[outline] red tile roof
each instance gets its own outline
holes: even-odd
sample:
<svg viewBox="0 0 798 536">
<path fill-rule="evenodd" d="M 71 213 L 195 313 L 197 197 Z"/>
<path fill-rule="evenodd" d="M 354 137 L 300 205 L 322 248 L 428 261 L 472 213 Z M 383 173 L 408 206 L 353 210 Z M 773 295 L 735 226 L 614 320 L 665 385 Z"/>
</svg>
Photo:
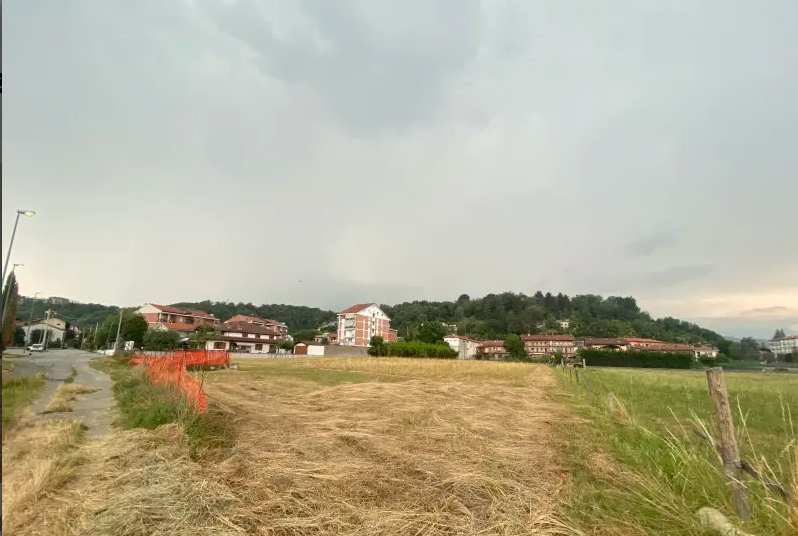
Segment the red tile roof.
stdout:
<svg viewBox="0 0 798 536">
<path fill-rule="evenodd" d="M 583 341 L 585 345 L 611 345 L 624 346 L 628 344 L 628 340 L 621 338 L 587 338 Z"/>
<path fill-rule="evenodd" d="M 555 334 L 551 335 L 522 335 L 521 338 L 522 341 L 575 341 L 574 336 L 570 335 L 558 335 Z"/>
<path fill-rule="evenodd" d="M 494 347 L 499 346 L 503 347 L 505 342 L 504 340 L 486 340 L 481 342 L 479 346 L 482 347 Z"/>
<path fill-rule="evenodd" d="M 185 312 L 187 312 L 191 315 L 198 317 L 211 318 L 215 318 L 213 314 L 200 310 L 190 310 L 190 309 Z"/>
<path fill-rule="evenodd" d="M 775 339 L 776 341 L 785 340 L 794 340 L 798 339 L 798 335 L 794 335 L 792 336 L 788 336 L 777 339 Z"/>
<path fill-rule="evenodd" d="M 174 307 L 170 306 L 165 306 L 152 303 L 151 304 L 149 304 L 163 312 L 165 312 L 179 314 L 183 314 L 183 311 Z"/>
<path fill-rule="evenodd" d="M 159 324 L 164 327 L 170 330 L 189 331 L 194 331 L 196 327 L 197 327 L 203 324 L 191 324 L 180 322 L 160 322 Z"/>
<path fill-rule="evenodd" d="M 253 333 L 255 334 L 280 335 L 279 331 L 271 327 L 265 326 L 260 326 L 260 325 L 247 322 L 227 322 L 221 326 L 220 331 L 225 332 Z"/>
<path fill-rule="evenodd" d="M 627 338 L 625 339 L 631 343 L 664 343 L 664 341 L 654 339 L 646 338 Z"/>
<path fill-rule="evenodd" d="M 267 321 L 257 317 L 245 315 L 235 315 L 225 322 L 227 323 L 242 322 L 265 323 L 267 323 Z"/>
<path fill-rule="evenodd" d="M 360 304 L 356 304 L 342 311 L 338 314 L 356 313 L 374 304 L 375 303 L 362 303 Z"/>
</svg>

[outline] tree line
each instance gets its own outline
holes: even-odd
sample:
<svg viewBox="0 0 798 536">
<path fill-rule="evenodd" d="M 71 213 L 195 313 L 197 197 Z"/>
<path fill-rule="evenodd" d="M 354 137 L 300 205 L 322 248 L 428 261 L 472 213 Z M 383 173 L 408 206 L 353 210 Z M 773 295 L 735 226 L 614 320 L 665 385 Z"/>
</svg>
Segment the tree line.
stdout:
<svg viewBox="0 0 798 536">
<path fill-rule="evenodd" d="M 588 294 L 572 296 L 539 291 L 531 296 L 520 293 L 489 294 L 481 298 L 472 299 L 465 293 L 456 300 L 439 302 L 423 301 L 407 302 L 383 308 L 392 320 L 392 327 L 399 330 L 399 336 L 412 338 L 423 323 L 434 321 L 454 326 L 458 334 L 484 339 L 504 339 L 508 334 L 569 333 L 577 337 L 633 337 L 650 338 L 677 343 L 700 343 L 717 344 L 724 339 L 720 334 L 692 323 L 669 317 L 656 319 L 640 308 L 633 297 L 603 296 Z M 560 321 L 568 320 L 568 327 L 562 327 Z"/>
</svg>

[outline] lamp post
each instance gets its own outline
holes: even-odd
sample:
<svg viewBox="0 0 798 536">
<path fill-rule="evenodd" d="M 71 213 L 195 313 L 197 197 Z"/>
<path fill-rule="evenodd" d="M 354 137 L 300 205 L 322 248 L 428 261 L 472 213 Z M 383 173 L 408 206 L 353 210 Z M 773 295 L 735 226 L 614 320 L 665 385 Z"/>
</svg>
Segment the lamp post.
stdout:
<svg viewBox="0 0 798 536">
<path fill-rule="evenodd" d="M 34 313 L 36 297 L 41 293 L 37 291 L 34 295 L 32 302 L 31 309 L 29 317 L 28 328 L 26 338 L 26 347 L 30 345 L 32 340 L 32 328 L 31 330 L 32 322 L 32 318 Z"/>
<path fill-rule="evenodd" d="M 10 258 L 11 253 L 14 241 L 19 220 L 21 215 L 24 215 L 28 217 L 32 217 L 36 215 L 35 211 L 27 210 L 17 210 L 17 216 L 16 214 L 15 224 L 13 228 L 12 235 L 7 254 L 3 268 L 2 277 L 2 284 L 5 284 L 5 280 Z M 5 303 L 3 309 L 3 315 L 5 311 Z"/>
</svg>

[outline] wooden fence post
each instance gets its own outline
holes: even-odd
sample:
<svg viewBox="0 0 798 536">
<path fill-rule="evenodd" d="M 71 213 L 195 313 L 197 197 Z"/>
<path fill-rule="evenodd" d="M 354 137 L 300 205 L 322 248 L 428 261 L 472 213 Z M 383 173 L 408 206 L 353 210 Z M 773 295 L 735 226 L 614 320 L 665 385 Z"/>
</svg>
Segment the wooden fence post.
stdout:
<svg viewBox="0 0 798 536">
<path fill-rule="evenodd" d="M 586 360 L 584 357 L 582 360 L 582 364 L 583 368 L 586 368 Z"/>
<path fill-rule="evenodd" d="M 720 432 L 720 452 L 726 473 L 729 478 L 732 488 L 732 499 L 735 512 L 742 521 L 747 522 L 750 518 L 750 510 L 744 486 L 740 480 L 742 476 L 742 468 L 738 450 L 729 398 L 722 369 L 717 367 L 707 370 L 708 388 L 713 401 L 715 418 Z"/>
<path fill-rule="evenodd" d="M 577 384 L 579 384 L 579 370 L 577 369 L 574 370 L 575 374 L 575 379 Z"/>
</svg>

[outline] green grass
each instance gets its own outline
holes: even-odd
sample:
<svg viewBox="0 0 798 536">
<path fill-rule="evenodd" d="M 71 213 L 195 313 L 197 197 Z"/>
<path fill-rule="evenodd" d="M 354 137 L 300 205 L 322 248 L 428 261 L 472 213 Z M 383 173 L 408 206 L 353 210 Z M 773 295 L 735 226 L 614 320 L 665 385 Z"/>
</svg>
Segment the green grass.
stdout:
<svg viewBox="0 0 798 536">
<path fill-rule="evenodd" d="M 714 425 L 705 371 L 591 370 L 580 372 L 580 383 L 567 373 L 557 372 L 567 400 L 593 425 L 565 429 L 571 448 L 566 458 L 579 485 L 573 515 L 587 526 L 605 526 L 604 534 L 622 534 L 631 525 L 646 534 L 705 534 L 694 513 L 702 506 L 711 506 L 734 518 L 726 483 L 717 454 L 709 443 L 697 437 L 692 430 L 705 428 L 711 436 L 718 437 Z M 788 489 L 798 462 L 798 375 L 727 373 L 726 380 L 732 403 L 741 457 Z M 752 479 L 747 479 L 753 519 L 746 530 L 759 535 L 787 535 L 787 508 L 781 500 Z M 609 391 L 616 395 L 626 409 L 612 411 L 607 401 Z"/>
<path fill-rule="evenodd" d="M 2 432 L 3 438 L 11 430 L 18 420 L 22 410 L 32 403 L 34 399 L 38 396 L 45 384 L 44 378 L 38 375 L 37 376 L 17 377 L 2 377 Z"/>
<path fill-rule="evenodd" d="M 129 366 L 124 359 L 109 358 L 96 359 L 92 364 L 93 367 L 109 374 L 113 382 L 113 391 L 119 413 L 119 416 L 115 424 L 125 429 L 139 428 L 154 429 L 165 424 L 178 423 L 183 425 L 193 454 L 198 449 L 229 445 L 232 438 L 232 424 L 228 416 L 222 414 L 212 407 L 205 413 L 201 414 L 191 407 L 179 391 L 169 386 L 152 385 L 139 367 Z"/>
</svg>

